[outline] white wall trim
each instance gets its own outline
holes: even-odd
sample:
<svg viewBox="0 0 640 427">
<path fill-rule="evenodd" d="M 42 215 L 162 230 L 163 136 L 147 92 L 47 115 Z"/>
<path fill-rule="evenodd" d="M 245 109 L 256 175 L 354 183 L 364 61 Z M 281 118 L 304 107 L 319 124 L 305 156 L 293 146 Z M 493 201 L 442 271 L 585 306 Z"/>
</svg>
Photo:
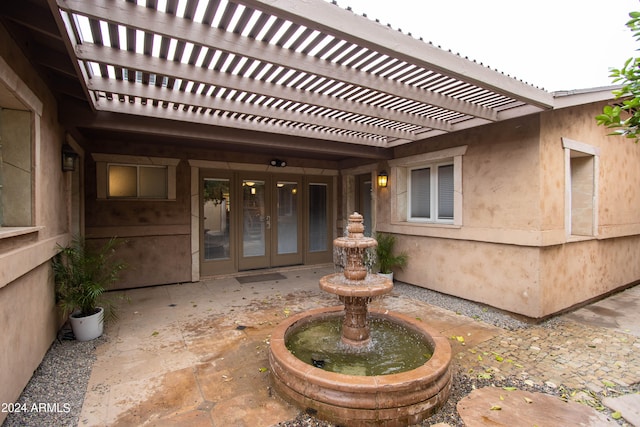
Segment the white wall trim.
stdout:
<svg viewBox="0 0 640 427">
<path fill-rule="evenodd" d="M 432 162 L 464 155 L 467 151 L 468 145 L 460 146 L 426 153 L 389 160 L 388 162 L 391 167 L 408 167 L 417 164 Z"/>
</svg>

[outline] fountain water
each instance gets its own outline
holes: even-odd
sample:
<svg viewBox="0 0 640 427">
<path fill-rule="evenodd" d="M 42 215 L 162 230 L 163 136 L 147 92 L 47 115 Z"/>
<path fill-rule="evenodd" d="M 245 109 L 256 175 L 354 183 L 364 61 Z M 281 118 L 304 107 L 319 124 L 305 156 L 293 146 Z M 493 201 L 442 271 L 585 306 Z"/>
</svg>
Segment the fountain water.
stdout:
<svg viewBox="0 0 640 427">
<path fill-rule="evenodd" d="M 343 272 L 320 278 L 320 288 L 339 297 L 345 306 L 311 310 L 297 315 L 278 325 L 272 334 L 269 358 L 275 388 L 282 396 L 303 408 L 312 409 L 321 418 L 346 426 L 402 426 L 419 422 L 435 412 L 448 398 L 451 385 L 450 361 L 451 349 L 448 341 L 419 320 L 397 313 L 369 309 L 368 305 L 373 298 L 380 297 L 392 291 L 393 282 L 382 276 L 368 273 L 363 261 L 365 252 L 377 245 L 376 239 L 363 236 L 362 215 L 355 213 L 350 215 L 347 236 L 335 239 L 334 246 L 344 255 L 341 264 L 345 267 Z M 429 356 L 421 359 L 413 354 L 403 361 L 404 354 L 393 354 L 393 359 L 400 358 L 399 364 L 406 369 L 391 369 L 389 373 L 368 375 L 369 368 L 359 371 L 361 358 L 369 358 L 364 350 L 372 345 L 371 323 L 389 323 L 395 334 L 403 335 L 400 346 L 416 347 L 418 354 L 431 350 Z M 315 358 L 307 351 L 299 351 L 308 360 L 300 360 L 289 348 L 290 341 L 298 340 L 298 333 L 318 324 L 323 324 L 338 317 L 342 323 L 340 336 L 343 365 L 338 371 L 325 370 L 325 356 Z M 372 363 L 384 363 L 386 350 L 374 350 L 378 357 Z M 311 343 L 311 350 L 320 349 L 325 337 L 319 337 L 317 344 Z M 379 341 L 387 341 L 384 334 Z M 411 339 L 403 341 L 405 335 Z M 349 354 L 357 354 L 354 359 Z"/>
</svg>

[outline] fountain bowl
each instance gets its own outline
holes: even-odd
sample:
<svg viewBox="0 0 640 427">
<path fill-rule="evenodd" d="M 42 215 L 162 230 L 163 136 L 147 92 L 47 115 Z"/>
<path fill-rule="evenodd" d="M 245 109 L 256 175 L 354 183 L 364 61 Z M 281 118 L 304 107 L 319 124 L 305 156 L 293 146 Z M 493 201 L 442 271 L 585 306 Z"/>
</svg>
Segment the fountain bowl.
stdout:
<svg viewBox="0 0 640 427">
<path fill-rule="evenodd" d="M 352 297 L 373 298 L 382 296 L 389 293 L 393 288 L 393 282 L 386 277 L 375 274 L 366 274 L 366 280 L 350 280 L 345 278 L 343 272 L 321 277 L 319 283 L 320 289 L 326 292 L 342 297 Z"/>
<path fill-rule="evenodd" d="M 285 344 L 289 334 L 317 319 L 323 319 L 329 316 L 344 316 L 344 307 L 334 307 L 313 309 L 288 318 L 274 329 L 270 342 L 269 360 L 274 389 L 289 402 L 314 413 L 319 418 L 338 424 L 352 427 L 367 426 L 396 427 L 419 423 L 433 414 L 446 402 L 450 393 L 452 376 L 450 371 L 451 349 L 449 342 L 420 320 L 398 313 L 375 309 L 369 311 L 369 316 L 388 320 L 421 334 L 433 347 L 433 356 L 418 368 L 396 374 L 369 376 L 349 375 L 327 371 L 304 362 L 291 353 Z"/>
</svg>

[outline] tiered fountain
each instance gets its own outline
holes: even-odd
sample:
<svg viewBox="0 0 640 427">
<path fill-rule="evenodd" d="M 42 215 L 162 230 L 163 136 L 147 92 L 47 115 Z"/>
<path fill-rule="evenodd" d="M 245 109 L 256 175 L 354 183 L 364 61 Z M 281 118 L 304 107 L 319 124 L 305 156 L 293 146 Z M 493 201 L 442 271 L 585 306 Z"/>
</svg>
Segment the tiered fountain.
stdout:
<svg viewBox="0 0 640 427">
<path fill-rule="evenodd" d="M 449 343 L 421 321 L 398 313 L 367 308 L 372 299 L 385 295 L 393 289 L 392 281 L 380 275 L 368 273 L 363 261 L 366 252 L 377 245 L 376 239 L 363 236 L 362 215 L 355 213 L 350 216 L 346 236 L 334 240 L 334 247 L 343 255 L 339 261 L 344 271 L 320 278 L 320 288 L 339 297 L 345 306 L 316 309 L 301 313 L 278 325 L 272 334 L 269 359 L 275 388 L 283 397 L 304 409 L 313 411 L 319 417 L 340 425 L 353 426 L 404 426 L 417 423 L 434 413 L 448 398 L 451 386 L 450 360 L 451 350 Z"/>
</svg>

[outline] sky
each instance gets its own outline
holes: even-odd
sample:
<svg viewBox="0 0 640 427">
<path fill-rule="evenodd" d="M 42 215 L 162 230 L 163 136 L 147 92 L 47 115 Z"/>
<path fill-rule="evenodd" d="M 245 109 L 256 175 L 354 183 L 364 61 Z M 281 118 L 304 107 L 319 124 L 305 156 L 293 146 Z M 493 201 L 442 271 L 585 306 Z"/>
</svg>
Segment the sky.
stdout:
<svg viewBox="0 0 640 427">
<path fill-rule="evenodd" d="M 613 85 L 608 69 L 621 67 L 628 58 L 640 55 L 640 42 L 635 41 L 631 31 L 625 26 L 630 11 L 640 11 L 640 0 L 538 0 L 532 1 L 512 0 L 336 0 L 341 8 L 351 7 L 354 13 L 366 15 L 405 33 L 411 32 L 413 36 L 469 58 L 537 87 L 550 91 L 582 89 Z"/>
</svg>

